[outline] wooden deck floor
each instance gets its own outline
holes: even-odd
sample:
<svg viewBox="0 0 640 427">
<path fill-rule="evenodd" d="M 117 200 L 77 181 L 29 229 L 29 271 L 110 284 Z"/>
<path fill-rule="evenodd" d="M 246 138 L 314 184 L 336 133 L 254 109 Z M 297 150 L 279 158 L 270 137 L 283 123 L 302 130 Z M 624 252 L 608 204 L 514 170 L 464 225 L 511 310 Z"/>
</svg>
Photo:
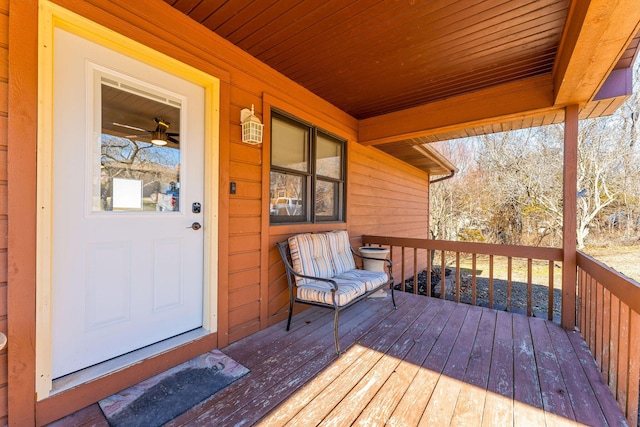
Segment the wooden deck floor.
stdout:
<svg viewBox="0 0 640 427">
<path fill-rule="evenodd" d="M 234 343 L 223 351 L 250 369 L 251 373 L 171 422 L 170 426 L 222 426 L 249 425 L 272 426 L 359 425 L 382 426 L 454 425 L 458 426 L 559 425 L 626 425 L 623 415 L 596 369 L 594 361 L 579 335 L 544 320 L 397 292 L 398 310 L 392 310 L 390 299 L 370 299 L 343 312 L 340 323 L 341 345 L 346 351 L 339 359 L 333 352 L 332 312 L 314 308 L 295 315 L 290 333 L 280 324 Z M 73 425 L 102 424 L 99 409 L 95 405 L 75 415 Z"/>
</svg>

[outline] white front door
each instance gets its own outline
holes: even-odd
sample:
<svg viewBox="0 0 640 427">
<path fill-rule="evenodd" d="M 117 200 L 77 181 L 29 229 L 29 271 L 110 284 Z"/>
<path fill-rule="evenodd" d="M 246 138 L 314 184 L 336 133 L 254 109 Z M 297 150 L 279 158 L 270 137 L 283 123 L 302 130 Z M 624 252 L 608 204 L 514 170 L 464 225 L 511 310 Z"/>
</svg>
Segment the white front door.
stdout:
<svg viewBox="0 0 640 427">
<path fill-rule="evenodd" d="M 54 37 L 53 183 L 52 286 L 52 377 L 56 378 L 203 326 L 203 228 L 203 168 L 205 91 L 202 87 L 57 28 Z"/>
</svg>

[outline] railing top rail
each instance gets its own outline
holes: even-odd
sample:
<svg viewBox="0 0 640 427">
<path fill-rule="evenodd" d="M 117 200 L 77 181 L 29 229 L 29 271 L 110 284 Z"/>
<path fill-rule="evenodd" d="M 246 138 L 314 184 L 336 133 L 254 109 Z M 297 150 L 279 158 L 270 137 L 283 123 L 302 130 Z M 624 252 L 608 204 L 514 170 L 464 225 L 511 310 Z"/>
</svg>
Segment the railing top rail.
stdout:
<svg viewBox="0 0 640 427">
<path fill-rule="evenodd" d="M 562 261 L 563 257 L 562 249 L 558 248 L 538 247 L 493 244 L 469 242 L 460 242 L 440 240 L 413 238 L 378 236 L 364 235 L 362 239 L 363 244 L 374 244 L 436 250 L 442 250 L 454 252 L 468 253 L 525 258 L 554 261 Z"/>
<path fill-rule="evenodd" d="M 626 304 L 635 312 L 640 313 L 640 283 L 614 270 L 603 263 L 580 251 L 577 251 L 577 266 L 595 279 L 604 287 Z"/>
</svg>

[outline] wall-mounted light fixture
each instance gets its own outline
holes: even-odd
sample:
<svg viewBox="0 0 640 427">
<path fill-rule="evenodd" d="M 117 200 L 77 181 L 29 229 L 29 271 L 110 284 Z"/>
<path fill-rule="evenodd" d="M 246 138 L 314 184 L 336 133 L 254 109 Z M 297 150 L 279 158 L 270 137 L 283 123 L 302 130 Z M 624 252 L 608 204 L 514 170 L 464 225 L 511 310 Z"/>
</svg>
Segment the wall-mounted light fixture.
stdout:
<svg viewBox="0 0 640 427">
<path fill-rule="evenodd" d="M 264 126 L 260 121 L 254 114 L 254 106 L 252 103 L 251 110 L 245 108 L 241 110 L 242 141 L 251 144 L 258 144 L 262 143 L 263 127 Z"/>
</svg>

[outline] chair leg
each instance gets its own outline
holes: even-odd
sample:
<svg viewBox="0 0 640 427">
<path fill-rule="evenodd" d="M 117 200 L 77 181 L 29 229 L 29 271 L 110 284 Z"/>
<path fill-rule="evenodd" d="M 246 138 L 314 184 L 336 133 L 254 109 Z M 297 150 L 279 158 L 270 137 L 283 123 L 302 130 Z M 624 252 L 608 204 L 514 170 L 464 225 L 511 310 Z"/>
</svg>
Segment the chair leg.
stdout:
<svg viewBox="0 0 640 427">
<path fill-rule="evenodd" d="M 393 306 L 394 310 L 397 310 L 397 307 L 394 296 L 394 285 L 395 284 L 391 283 L 390 287 L 392 299 Z"/>
<path fill-rule="evenodd" d="M 341 355 L 340 350 L 339 335 L 338 331 L 339 319 L 339 310 L 335 308 L 334 323 L 334 338 L 335 344 L 336 354 Z"/>
<path fill-rule="evenodd" d="M 293 300 L 294 299 L 290 298 L 289 310 L 287 326 L 286 331 L 289 331 L 292 319 L 293 305 Z"/>
</svg>

